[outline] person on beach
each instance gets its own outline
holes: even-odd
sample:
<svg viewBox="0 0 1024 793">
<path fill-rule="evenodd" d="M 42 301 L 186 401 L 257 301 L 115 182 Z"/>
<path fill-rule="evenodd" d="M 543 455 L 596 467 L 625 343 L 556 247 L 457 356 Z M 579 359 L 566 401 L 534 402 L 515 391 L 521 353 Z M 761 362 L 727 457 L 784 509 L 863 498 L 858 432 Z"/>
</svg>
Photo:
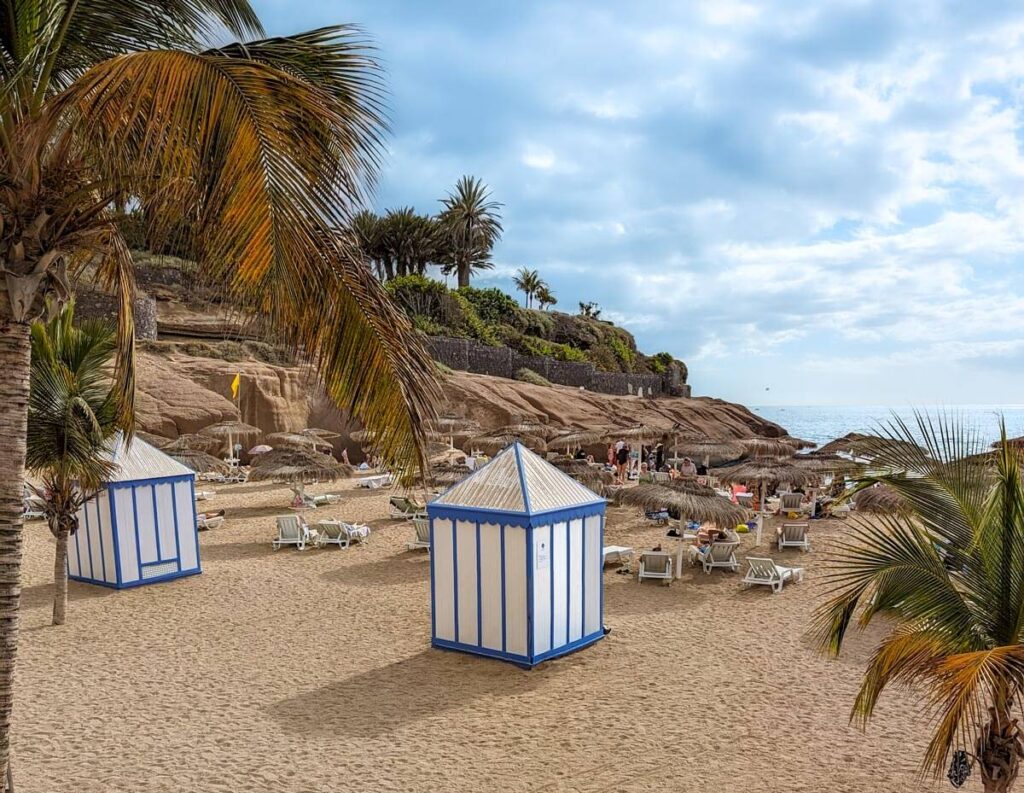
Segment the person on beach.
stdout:
<svg viewBox="0 0 1024 793">
<path fill-rule="evenodd" d="M 655 458 L 655 466 L 654 470 L 659 471 L 663 471 L 665 467 L 665 456 L 663 443 L 659 442 L 655 448 L 654 456 Z"/>
<path fill-rule="evenodd" d="M 629 459 L 630 450 L 625 441 L 620 440 L 616 445 L 617 480 L 619 484 L 625 484 L 626 478 L 626 472 Z"/>
<path fill-rule="evenodd" d="M 692 460 L 688 457 L 685 457 L 680 468 L 680 474 L 685 478 L 695 478 L 697 475 L 697 469 Z"/>
<path fill-rule="evenodd" d="M 614 468 L 616 464 L 616 448 L 614 444 L 610 443 L 607 450 L 607 463 L 610 468 Z"/>
</svg>

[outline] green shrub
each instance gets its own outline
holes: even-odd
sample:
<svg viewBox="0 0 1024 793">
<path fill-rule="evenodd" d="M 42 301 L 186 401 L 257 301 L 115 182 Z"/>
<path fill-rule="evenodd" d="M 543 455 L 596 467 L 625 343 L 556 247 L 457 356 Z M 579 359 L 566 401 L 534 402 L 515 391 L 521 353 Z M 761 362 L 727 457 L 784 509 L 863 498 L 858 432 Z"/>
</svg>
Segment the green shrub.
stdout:
<svg viewBox="0 0 1024 793">
<path fill-rule="evenodd" d="M 441 375 L 446 376 L 452 375 L 455 372 L 451 368 L 441 362 L 435 361 L 434 364 L 437 370 Z"/>
<path fill-rule="evenodd" d="M 609 345 L 603 343 L 589 349 L 586 354 L 591 363 L 600 371 L 609 372 L 617 372 L 621 371 L 621 367 L 617 358 L 614 352 Z"/>
<path fill-rule="evenodd" d="M 500 342 L 493 330 L 479 317 L 472 304 L 464 295 L 453 291 L 449 296 L 459 307 L 462 321 L 459 330 L 469 337 L 477 340 L 484 344 L 491 346 L 499 346 Z"/>
<path fill-rule="evenodd" d="M 635 356 L 633 351 L 622 339 L 617 336 L 612 336 L 609 340 L 609 344 L 619 362 L 625 367 L 622 371 L 632 371 Z"/>
<path fill-rule="evenodd" d="M 428 317 L 421 314 L 414 314 L 411 318 L 414 328 L 427 335 L 434 336 L 456 335 L 439 323 Z"/>
<path fill-rule="evenodd" d="M 296 358 L 292 351 L 284 347 L 260 341 L 246 341 L 243 348 L 254 358 L 262 362 L 278 366 L 291 366 L 296 364 Z"/>
<path fill-rule="evenodd" d="M 541 338 L 547 340 L 551 338 L 554 327 L 554 321 L 550 313 L 532 309 L 517 308 L 517 315 L 520 328 L 524 334 Z"/>
<path fill-rule="evenodd" d="M 496 288 L 463 287 L 459 289 L 455 293 L 465 298 L 472 306 L 479 318 L 490 325 L 496 325 L 507 322 L 509 318 L 514 317 L 519 309 L 517 302 L 510 296 Z"/>
<path fill-rule="evenodd" d="M 646 359 L 646 363 L 649 370 L 655 374 L 665 374 L 670 366 L 673 362 L 673 357 L 670 353 L 664 352 L 660 352 Z"/>
<path fill-rule="evenodd" d="M 551 387 L 552 383 L 542 376 L 534 371 L 525 367 L 518 370 L 515 374 L 516 380 L 540 386 Z"/>
</svg>

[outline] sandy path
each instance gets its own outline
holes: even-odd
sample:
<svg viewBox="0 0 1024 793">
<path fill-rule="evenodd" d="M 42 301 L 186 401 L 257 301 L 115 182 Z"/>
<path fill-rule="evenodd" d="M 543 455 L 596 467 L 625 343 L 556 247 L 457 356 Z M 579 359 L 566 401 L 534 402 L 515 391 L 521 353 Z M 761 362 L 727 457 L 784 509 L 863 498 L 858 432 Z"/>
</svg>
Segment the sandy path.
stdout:
<svg viewBox="0 0 1024 793">
<path fill-rule="evenodd" d="M 386 494 L 347 491 L 343 503 L 309 515 L 371 521 L 376 531 L 365 548 L 271 552 L 272 516 L 284 512 L 288 489 L 252 484 L 224 488 L 208 504 L 230 510 L 225 526 L 202 535 L 203 576 L 121 592 L 72 583 L 68 626 L 49 628 L 53 542 L 41 523 L 28 525 L 23 626 L 14 748 L 21 793 L 212 791 L 535 791 L 949 791 L 946 784 L 919 781 L 916 770 L 926 736 L 910 693 L 892 692 L 866 735 L 846 723 L 863 664 L 880 632 L 857 636 L 840 662 L 821 659 L 801 637 L 820 592 L 815 567 L 843 524 L 816 523 L 812 554 L 785 553 L 808 568 L 808 580 L 781 593 L 740 590 L 736 574 L 691 572 L 669 587 L 606 572 L 606 620 L 614 633 L 593 647 L 527 672 L 504 663 L 430 649 L 427 554 L 404 550 L 412 528 L 386 519 Z M 607 541 L 649 547 L 662 539 L 663 530 L 643 527 L 630 510 L 611 510 Z"/>
</svg>

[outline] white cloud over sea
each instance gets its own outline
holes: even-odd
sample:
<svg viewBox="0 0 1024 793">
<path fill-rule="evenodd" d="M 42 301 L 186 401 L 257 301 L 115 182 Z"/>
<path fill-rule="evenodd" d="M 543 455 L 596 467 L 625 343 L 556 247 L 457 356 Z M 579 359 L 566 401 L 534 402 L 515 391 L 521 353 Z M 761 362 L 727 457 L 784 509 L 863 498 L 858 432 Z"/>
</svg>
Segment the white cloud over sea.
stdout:
<svg viewBox="0 0 1024 793">
<path fill-rule="evenodd" d="M 742 400 L 785 403 L 1024 403 L 1024 157 L 1020 148 L 1024 86 L 1024 6 L 1016 2 L 970 2 L 837 0 L 833 2 L 683 2 L 572 0 L 506 3 L 469 0 L 329 0 L 304 9 L 284 0 L 256 0 L 272 34 L 344 21 L 359 22 L 376 41 L 389 74 L 393 133 L 377 206 L 412 205 L 427 212 L 463 172 L 482 176 L 505 205 L 506 233 L 487 281 L 511 289 L 510 274 L 521 264 L 540 270 L 567 309 L 591 299 L 634 332 L 645 351 L 667 350 L 689 362 L 695 392 Z"/>
</svg>

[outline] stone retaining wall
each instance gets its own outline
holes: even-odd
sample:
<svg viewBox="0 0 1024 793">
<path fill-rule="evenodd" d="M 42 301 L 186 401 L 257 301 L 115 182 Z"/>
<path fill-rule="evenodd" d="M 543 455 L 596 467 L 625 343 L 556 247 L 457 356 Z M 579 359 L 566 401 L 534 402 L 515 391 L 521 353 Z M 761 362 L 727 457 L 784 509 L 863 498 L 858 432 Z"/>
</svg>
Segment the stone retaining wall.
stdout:
<svg viewBox="0 0 1024 793">
<path fill-rule="evenodd" d="M 490 347 L 471 340 L 446 337 L 429 337 L 428 344 L 434 359 L 452 369 L 512 379 L 521 368 L 530 369 L 553 383 L 614 395 L 673 396 L 690 397 L 690 387 L 682 379 L 677 368 L 666 375 L 601 372 L 589 363 L 559 361 L 549 358 L 523 356 L 506 347 Z"/>
<path fill-rule="evenodd" d="M 116 297 L 101 291 L 91 290 L 79 290 L 75 296 L 75 315 L 77 319 L 102 319 L 116 324 L 119 311 L 119 303 Z M 136 339 L 154 340 L 157 338 L 156 300 L 138 292 L 133 304 Z"/>
</svg>

